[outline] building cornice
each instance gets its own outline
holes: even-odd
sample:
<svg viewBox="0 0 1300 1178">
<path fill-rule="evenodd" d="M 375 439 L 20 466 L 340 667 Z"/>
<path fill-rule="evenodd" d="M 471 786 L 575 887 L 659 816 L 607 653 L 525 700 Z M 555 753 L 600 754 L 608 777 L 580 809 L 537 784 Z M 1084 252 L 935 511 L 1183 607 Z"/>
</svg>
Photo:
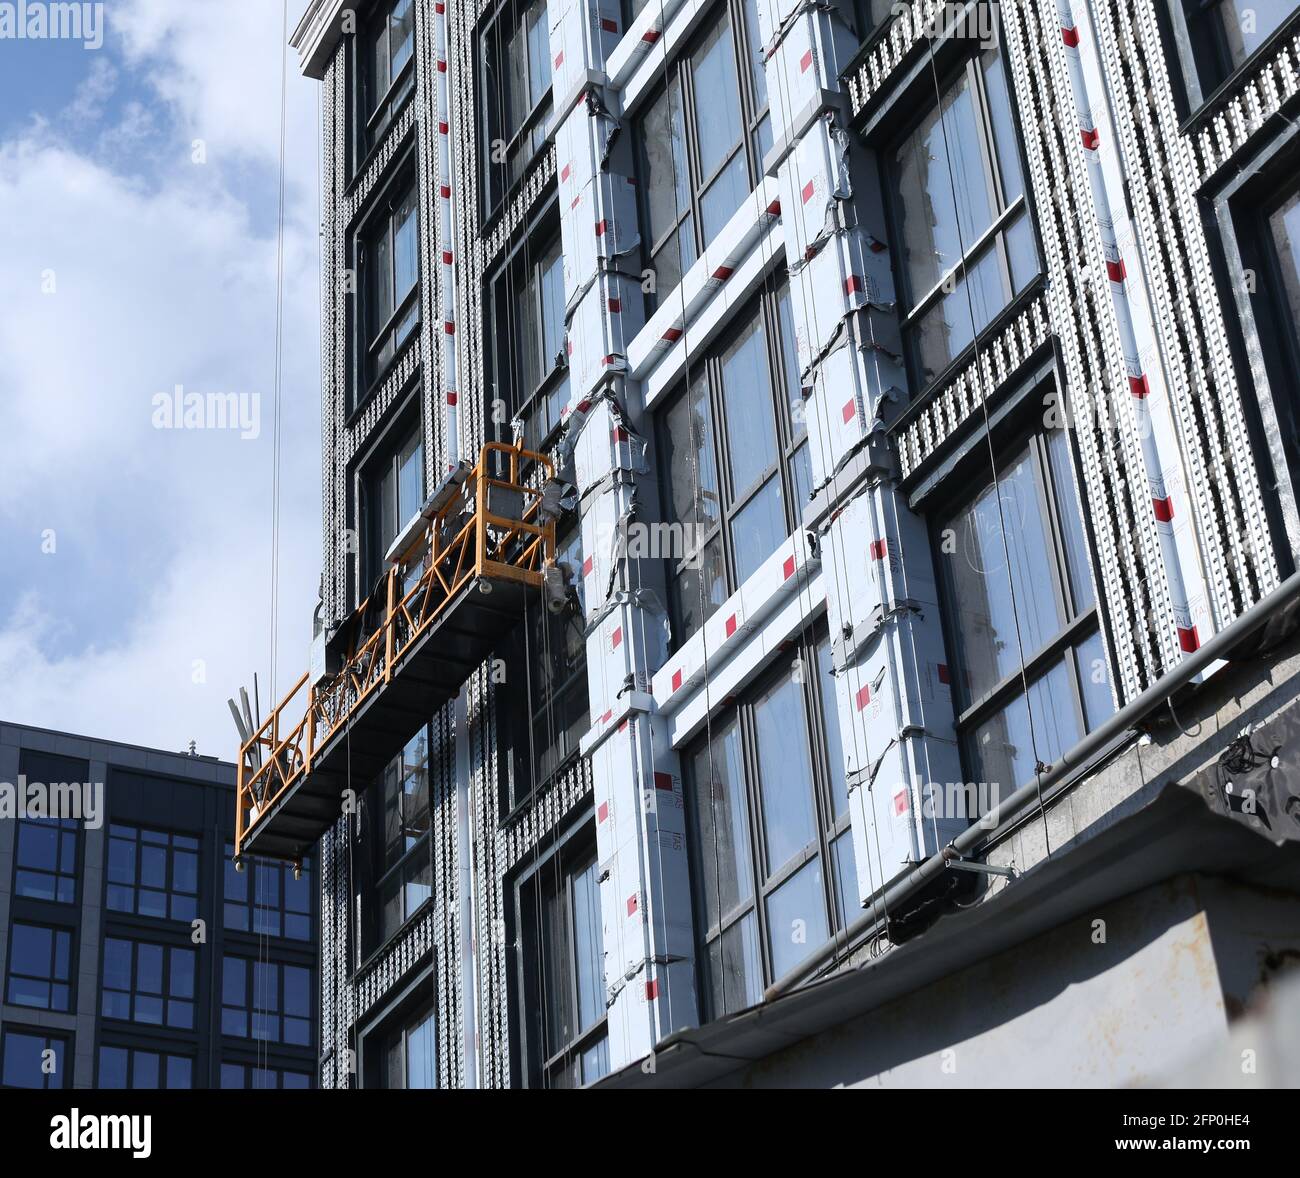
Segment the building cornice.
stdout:
<svg viewBox="0 0 1300 1178">
<path fill-rule="evenodd" d="M 319 80 L 323 78 L 326 67 L 342 35 L 345 14 L 354 12 L 354 8 L 345 0 L 309 0 L 307 8 L 290 38 L 290 46 L 298 51 L 300 72 L 304 75 Z"/>
</svg>

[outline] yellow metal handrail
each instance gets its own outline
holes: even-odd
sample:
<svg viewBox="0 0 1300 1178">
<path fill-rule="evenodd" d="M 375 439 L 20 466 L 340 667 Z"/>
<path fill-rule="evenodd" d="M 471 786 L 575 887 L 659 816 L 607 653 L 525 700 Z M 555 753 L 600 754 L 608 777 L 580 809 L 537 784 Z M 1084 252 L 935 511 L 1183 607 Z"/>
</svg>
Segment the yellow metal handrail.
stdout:
<svg viewBox="0 0 1300 1178">
<path fill-rule="evenodd" d="M 523 483 L 526 464 L 547 478 L 553 475 L 553 464 L 543 455 L 502 443 L 487 443 L 458 494 L 439 510 L 384 577 L 384 617 L 371 633 L 361 635 L 341 670 L 326 683 L 314 687 L 305 673 L 241 749 L 238 768 L 235 847 L 237 859 L 254 825 L 281 797 L 311 771 L 314 753 L 326 745 L 374 693 L 391 680 L 394 667 L 463 590 L 480 579 L 516 581 L 540 587 L 546 562 L 555 560 L 554 520 L 540 518 L 541 487 Z M 524 508 L 518 519 L 489 512 L 490 490 L 520 495 Z M 359 627 L 374 599 L 368 599 L 353 613 L 351 622 Z M 459 524 L 468 502 L 473 502 L 472 515 Z M 492 471 L 494 456 L 504 473 Z M 418 564 L 421 576 L 411 582 Z"/>
</svg>

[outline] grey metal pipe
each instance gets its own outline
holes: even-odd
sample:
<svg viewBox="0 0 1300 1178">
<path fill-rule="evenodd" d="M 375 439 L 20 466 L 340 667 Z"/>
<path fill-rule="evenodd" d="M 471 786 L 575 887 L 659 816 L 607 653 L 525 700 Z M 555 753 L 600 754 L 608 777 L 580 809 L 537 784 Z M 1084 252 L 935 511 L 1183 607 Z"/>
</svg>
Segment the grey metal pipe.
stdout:
<svg viewBox="0 0 1300 1178">
<path fill-rule="evenodd" d="M 769 1000 L 790 990 L 823 968 L 845 945 L 855 943 L 878 925 L 890 908 L 895 908 L 946 870 L 949 861 L 972 850 L 995 835 L 1047 790 L 1133 728 L 1213 662 L 1218 660 L 1265 623 L 1276 612 L 1300 596 L 1300 572 L 1295 573 L 1241 615 L 1064 754 L 1045 774 L 1019 789 L 993 810 L 997 820 L 992 826 L 977 821 L 937 854 L 897 877 L 878 892 L 859 918 L 805 961 L 767 988 L 764 998 Z"/>
</svg>

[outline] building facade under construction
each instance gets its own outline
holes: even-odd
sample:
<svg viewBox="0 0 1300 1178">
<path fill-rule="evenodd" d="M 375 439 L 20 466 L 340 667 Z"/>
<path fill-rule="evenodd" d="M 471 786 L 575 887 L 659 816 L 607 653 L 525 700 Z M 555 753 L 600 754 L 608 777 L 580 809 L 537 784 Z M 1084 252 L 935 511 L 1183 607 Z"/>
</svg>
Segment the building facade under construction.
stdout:
<svg viewBox="0 0 1300 1178">
<path fill-rule="evenodd" d="M 1246 1085 L 1280 1082 L 1267 1033 L 1227 1055 L 1300 947 L 1300 646 L 1293 634 L 1300 461 L 1300 11 L 1288 0 L 1019 0 L 997 4 L 911 0 L 311 0 L 292 38 L 303 72 L 320 81 L 323 113 L 323 568 L 315 641 L 301 681 L 242 750 L 239 852 L 315 860 L 321 888 L 322 1087 L 1157 1083 L 1193 1068 Z"/>
</svg>

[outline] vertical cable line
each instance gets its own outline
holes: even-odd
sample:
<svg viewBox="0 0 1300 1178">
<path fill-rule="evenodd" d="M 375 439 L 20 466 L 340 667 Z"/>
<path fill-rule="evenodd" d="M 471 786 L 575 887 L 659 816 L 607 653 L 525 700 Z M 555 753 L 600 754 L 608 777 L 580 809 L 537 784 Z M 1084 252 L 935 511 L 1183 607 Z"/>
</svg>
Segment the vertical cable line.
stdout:
<svg viewBox="0 0 1300 1178">
<path fill-rule="evenodd" d="M 717 826 L 717 786 L 713 755 L 712 719 L 706 624 L 704 616 L 705 604 L 703 575 L 699 578 L 700 630 L 705 680 L 705 733 L 709 767 L 715 893 L 717 898 L 720 962 L 722 946 L 722 904 L 720 862 Z M 666 36 L 660 36 L 657 41 L 661 58 L 661 75 L 668 107 L 669 131 L 668 153 L 672 168 L 674 203 L 680 190 L 677 166 L 677 154 L 673 149 L 673 95 L 669 78 L 670 62 Z M 687 328 L 684 284 L 685 274 L 681 274 L 675 292 L 680 310 L 684 369 L 684 393 L 689 411 L 692 391 L 690 334 Z M 693 415 L 688 414 L 692 483 L 692 515 L 698 514 L 701 506 L 700 484 Z M 687 200 L 694 206 L 694 185 L 690 177 L 690 152 L 687 140 L 686 102 L 691 98 L 692 90 L 682 93 L 679 87 L 678 98 L 681 113 L 682 145 L 688 155 L 685 161 L 689 194 Z M 679 274 L 681 270 L 680 208 L 674 210 L 678 226 L 676 244 Z M 726 989 L 725 968 L 720 968 L 719 975 L 722 992 L 721 1008 L 726 1011 Z M 696 555 L 702 574 L 705 545 L 701 540 Z M 700 232 L 699 219 L 692 207 L 692 233 Z M 704 933 L 704 952 L 708 953 L 707 912 Z M 716 452 L 716 438 L 711 436 L 709 440 Z M 724 525 L 719 504 L 720 528 Z M 711 395 L 708 414 L 712 420 Z M 701 247 L 697 261 L 704 256 Z M 698 788 L 693 781 L 692 790 Z"/>
<path fill-rule="evenodd" d="M 1052 851 L 1042 791 L 1042 777 L 1045 766 L 1039 754 L 1034 715 L 1027 677 L 1023 639 L 1007 534 L 1005 516 L 986 396 L 980 396 L 985 445 L 989 458 L 995 500 L 998 510 L 999 532 L 1006 566 L 1008 590 L 1011 597 L 1021 684 L 1024 692 L 1031 747 L 1034 757 L 1039 812 L 1042 820 L 1047 857 L 1051 859 Z M 960 273 L 964 281 L 968 275 L 967 251 L 962 228 L 947 123 L 942 110 L 942 98 L 934 51 L 934 38 L 932 33 L 928 38 L 927 54 L 941 128 L 961 258 L 953 273 Z M 982 73 L 976 73 L 979 112 L 991 145 L 989 150 L 997 181 L 1000 201 L 1005 201 L 1001 171 L 996 155 L 997 144 L 987 118 L 987 95 Z M 967 308 L 971 318 L 976 368 L 981 384 L 985 378 L 981 339 L 982 329 L 975 329 L 976 319 L 970 281 L 965 281 Z M 1005 70 L 1005 62 L 999 52 L 999 68 Z M 1013 89 L 1009 79 L 1008 102 Z M 995 240 L 991 248 L 999 248 Z"/>
<path fill-rule="evenodd" d="M 286 154 L 288 38 L 287 0 L 282 0 L 282 29 L 278 44 L 280 60 L 280 110 L 278 166 L 276 269 L 276 293 L 273 398 L 271 573 L 270 616 L 270 706 L 275 707 L 277 669 L 280 544 L 282 386 L 283 382 L 285 190 Z M 256 971 L 249 992 L 253 1023 L 249 1030 L 256 1031 L 256 1015 L 267 1007 L 257 1005 L 266 985 L 259 985 L 258 974 L 269 974 L 269 935 L 264 931 L 258 933 L 257 964 L 265 968 Z M 254 1041 L 260 1074 L 269 1058 L 269 1047 L 264 1036 Z M 256 882 L 262 875 L 258 869 L 251 888 L 255 926 L 257 910 Z"/>
<path fill-rule="evenodd" d="M 823 354 L 820 350 L 820 321 L 816 298 L 809 295 L 811 279 L 809 262 L 815 254 L 806 256 L 797 268 L 787 267 L 792 287 L 796 279 L 804 293 L 805 306 L 811 307 L 813 318 L 812 327 L 815 344 L 819 349 L 816 356 L 810 356 L 810 368 L 828 357 L 834 349 L 829 350 Z M 841 618 L 850 617 L 850 607 L 847 569 L 844 554 L 838 550 L 838 546 L 833 546 L 833 552 L 831 558 L 839 574 L 835 578 L 837 602 Z M 785 109 L 789 110 L 793 108 L 788 64 L 782 59 L 777 72 L 777 82 L 783 93 Z M 813 400 L 824 437 L 830 437 L 829 413 L 824 399 L 813 396 Z M 883 854 L 880 843 L 879 827 L 875 820 L 874 800 L 870 807 L 872 822 L 872 830 L 876 847 L 876 858 L 883 884 L 884 880 Z M 895 737 L 881 752 L 875 768 L 866 765 L 867 777 L 858 788 L 866 788 L 869 794 L 873 793 L 874 774 L 884 756 L 897 740 Z M 801 10 L 788 19 L 784 27 L 776 30 L 773 47 L 770 51 L 765 51 L 765 60 L 770 59 L 776 52 L 794 20 L 804 9 Z M 793 150 L 787 156 L 786 165 L 794 170 L 796 181 L 795 190 L 801 192 L 805 189 L 797 164 L 797 158 Z M 833 880 L 831 873 L 836 870 L 833 860 L 833 851 L 830 845 L 831 840 L 827 839 L 827 860 L 823 891 L 826 892 L 828 880 Z M 851 723 L 849 736 L 852 741 L 855 762 L 861 765 L 863 761 L 860 755 L 857 726 Z M 879 347 L 874 336 L 874 327 L 868 314 L 866 319 L 873 354 Z M 812 596 L 811 584 L 806 582 L 805 587 L 800 593 L 806 592 L 810 601 Z M 856 344 L 850 331 L 847 346 L 856 348 Z M 808 429 L 808 442 L 811 461 L 812 431 Z M 866 760 L 870 763 L 871 751 L 869 745 L 866 749 Z M 826 248 L 830 243 L 825 241 L 816 252 Z M 805 134 L 814 132 L 817 124 L 813 124 Z M 832 676 L 834 671 L 833 646 L 832 642 Z M 818 833 L 819 843 L 824 833 L 824 829 Z M 846 778 L 847 791 L 847 767 L 842 765 Z M 838 903 L 838 887 L 833 889 Z M 833 933 L 831 940 L 838 939 L 838 933 Z M 838 698 L 836 702 L 837 723 L 838 725 Z M 882 581 L 880 586 L 883 599 L 884 586 Z M 832 641 L 828 625 L 828 642 Z M 846 915 L 844 921 L 846 928 L 849 922 Z M 794 308 L 792 299 L 791 313 L 793 318 Z M 802 392 L 802 372 L 799 376 Z M 845 738 L 841 729 L 841 744 Z M 846 660 L 845 670 L 847 674 L 848 665 Z M 851 828 L 848 836 L 852 839 Z M 820 678 L 820 668 L 816 672 Z M 836 219 L 838 228 L 838 219 L 838 213 Z M 798 362 L 796 349 L 796 363 Z"/>
</svg>

